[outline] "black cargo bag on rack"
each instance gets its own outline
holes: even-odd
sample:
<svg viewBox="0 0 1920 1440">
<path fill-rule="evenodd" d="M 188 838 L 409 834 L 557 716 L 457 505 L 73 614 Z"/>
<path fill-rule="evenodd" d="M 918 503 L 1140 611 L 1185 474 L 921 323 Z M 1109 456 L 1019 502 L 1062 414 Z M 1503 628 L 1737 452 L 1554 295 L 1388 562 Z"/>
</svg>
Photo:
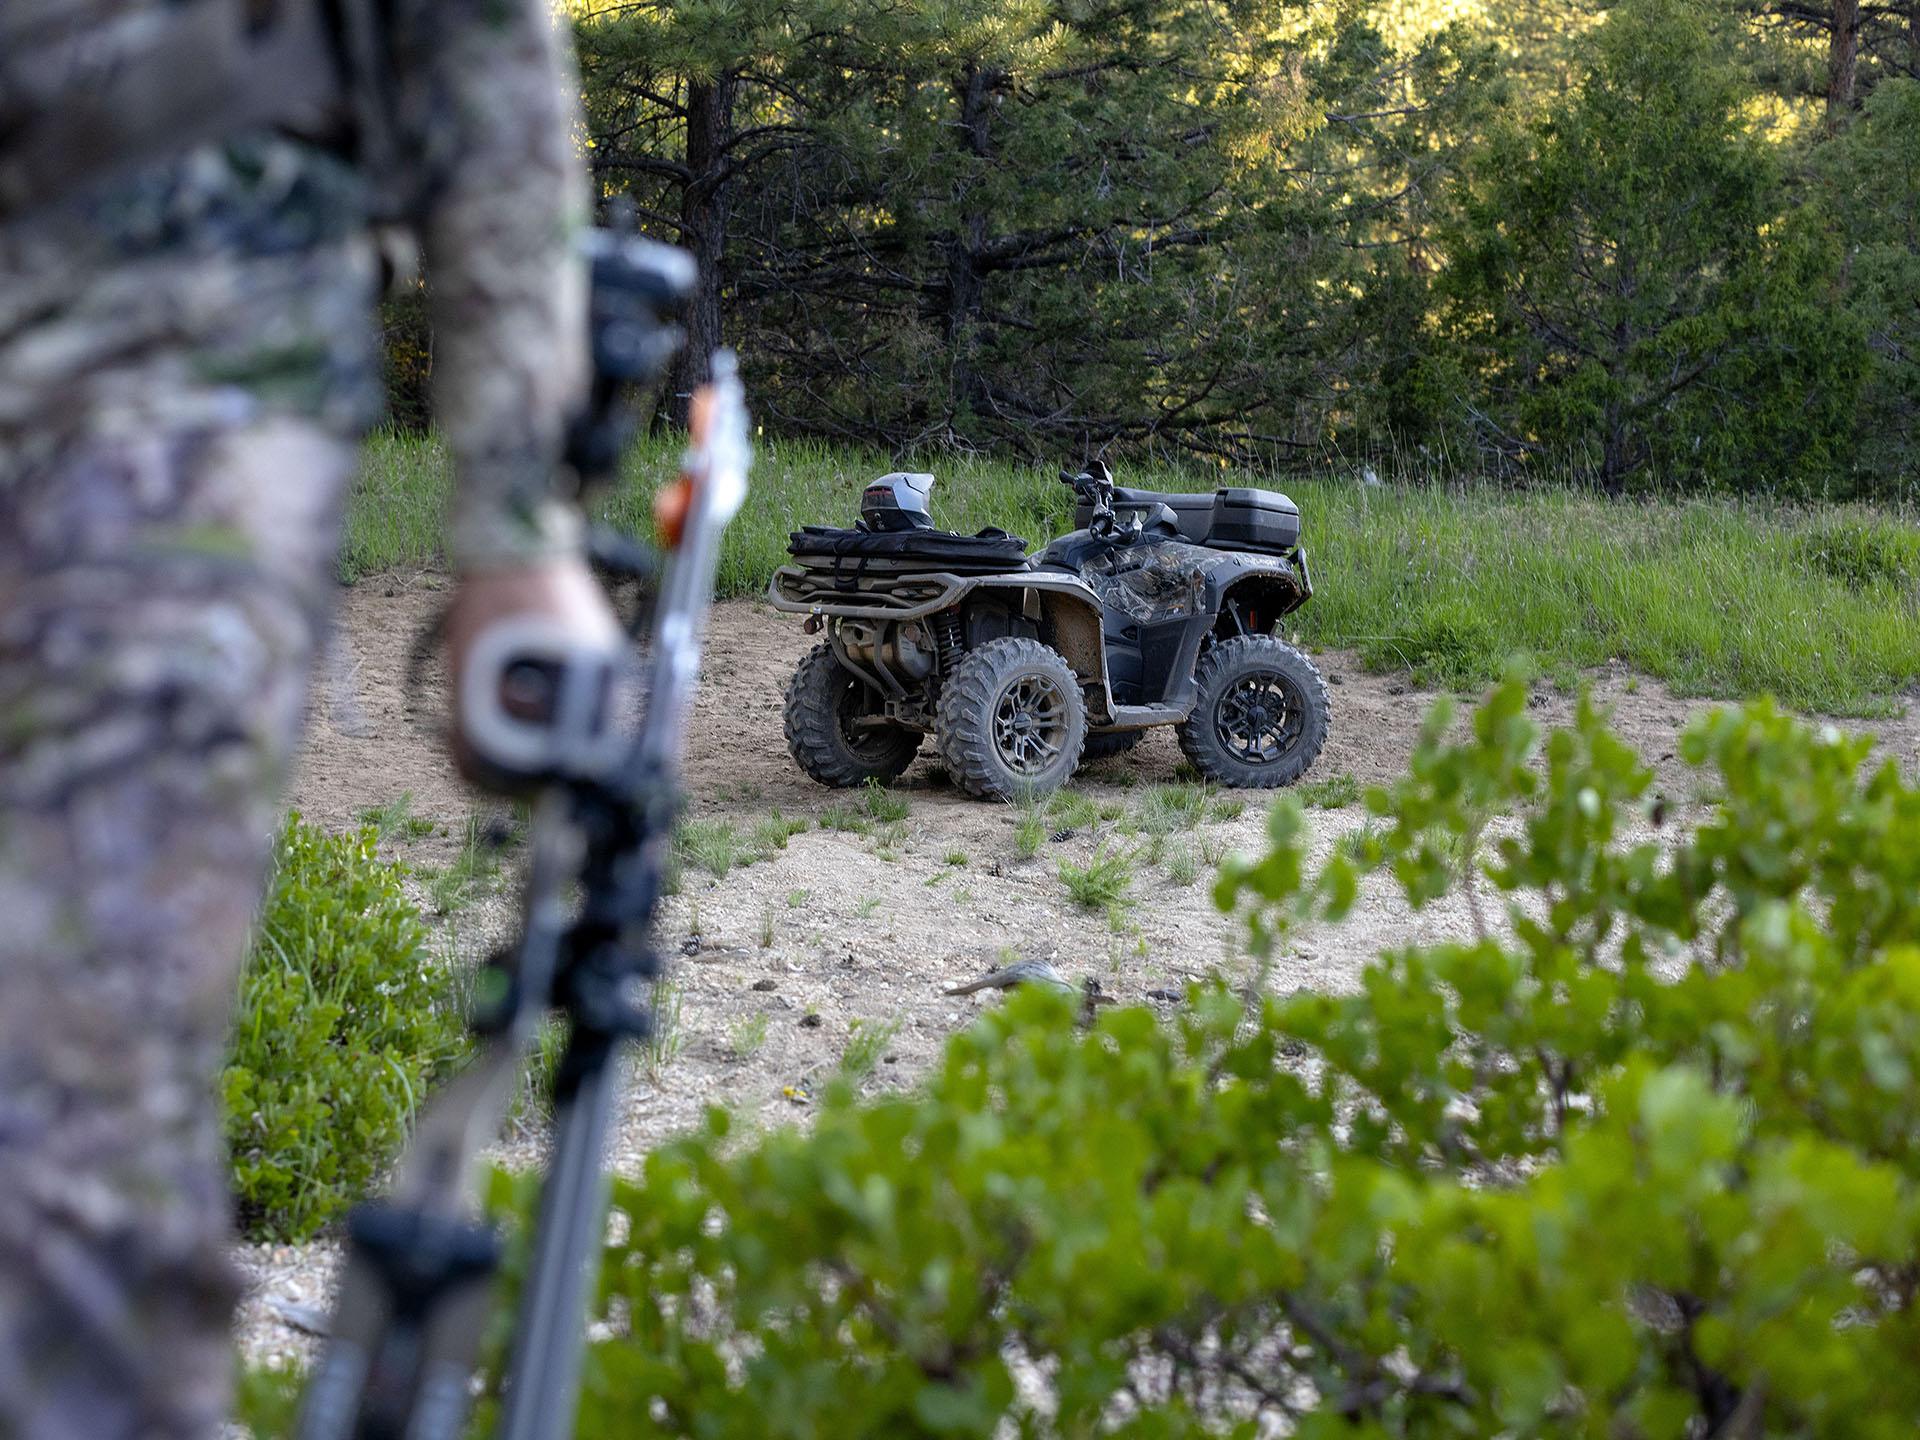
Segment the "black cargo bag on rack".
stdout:
<svg viewBox="0 0 1920 1440">
<path fill-rule="evenodd" d="M 830 573 L 839 589 L 858 589 L 861 578 L 936 572 L 960 575 L 998 574 L 1025 568 L 1026 540 L 991 527 L 971 536 L 928 529 L 877 532 L 855 529 L 809 526 L 790 534 L 789 554 L 807 570 Z"/>
</svg>

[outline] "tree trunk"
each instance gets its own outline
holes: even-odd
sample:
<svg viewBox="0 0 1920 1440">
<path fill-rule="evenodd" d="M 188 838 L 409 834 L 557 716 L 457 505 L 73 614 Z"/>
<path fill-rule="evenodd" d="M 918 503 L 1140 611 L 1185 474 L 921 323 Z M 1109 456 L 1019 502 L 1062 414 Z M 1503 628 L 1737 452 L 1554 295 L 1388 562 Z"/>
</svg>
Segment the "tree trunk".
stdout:
<svg viewBox="0 0 1920 1440">
<path fill-rule="evenodd" d="M 686 343 L 674 363 L 664 414 L 674 425 L 686 425 L 691 392 L 708 378 L 712 353 L 721 346 L 725 247 L 731 196 L 729 146 L 734 136 L 734 108 L 738 77 L 725 73 L 715 79 L 691 82 L 687 90 L 686 167 L 692 178 L 681 193 L 681 241 L 698 263 L 698 278 L 685 310 Z"/>
<path fill-rule="evenodd" d="M 1836 133 L 1853 108 L 1858 56 L 1860 17 L 1859 0 L 1834 0 L 1833 25 L 1830 40 L 1825 119 L 1825 128 L 1829 134 Z"/>
</svg>

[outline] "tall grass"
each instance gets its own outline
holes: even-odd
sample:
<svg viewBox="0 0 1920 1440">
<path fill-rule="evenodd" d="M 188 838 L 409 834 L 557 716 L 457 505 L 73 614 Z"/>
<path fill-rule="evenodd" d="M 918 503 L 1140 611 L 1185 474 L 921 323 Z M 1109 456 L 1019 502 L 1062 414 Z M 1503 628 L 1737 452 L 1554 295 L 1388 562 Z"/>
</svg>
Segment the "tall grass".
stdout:
<svg viewBox="0 0 1920 1440">
<path fill-rule="evenodd" d="M 1342 474 L 1268 480 L 1299 502 L 1317 595 L 1287 623 L 1308 645 L 1356 650 L 1370 669 L 1405 669 L 1421 682 L 1467 689 L 1495 677 L 1509 654 L 1524 652 L 1549 671 L 1564 673 L 1616 659 L 1666 681 L 1681 693 L 1729 697 L 1769 692 L 1799 709 L 1846 715 L 1886 713 L 1920 678 L 1920 553 L 1911 512 L 1720 499 L 1618 503 L 1568 489 L 1524 492 L 1360 485 Z M 798 525 L 849 523 L 863 482 L 890 466 L 881 456 L 809 442 L 767 441 L 756 458 L 751 501 L 729 530 L 718 577 L 722 595 L 760 594 Z M 381 435 L 372 442 L 350 512 L 343 566 L 348 576 L 440 560 L 440 511 L 449 488 L 444 451 L 435 443 Z M 996 524 L 1037 544 L 1071 527 L 1071 494 L 1045 469 L 978 457 L 944 456 L 927 464 L 941 477 L 933 498 L 937 523 L 961 531 Z M 653 488 L 674 469 L 679 442 L 651 438 L 637 445 L 603 511 L 610 524 L 644 531 Z M 1220 483 L 1262 483 L 1233 472 L 1122 466 L 1121 483 L 1147 488 L 1202 490 Z"/>
</svg>

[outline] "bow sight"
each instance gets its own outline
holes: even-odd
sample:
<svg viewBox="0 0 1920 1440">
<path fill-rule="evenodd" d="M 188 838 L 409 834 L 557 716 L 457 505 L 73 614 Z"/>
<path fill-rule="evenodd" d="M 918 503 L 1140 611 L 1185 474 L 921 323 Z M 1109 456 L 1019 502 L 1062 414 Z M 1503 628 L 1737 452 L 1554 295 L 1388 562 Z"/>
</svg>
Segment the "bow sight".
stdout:
<svg viewBox="0 0 1920 1440">
<path fill-rule="evenodd" d="M 578 693 L 554 694 L 545 707 L 497 704 L 499 725 L 537 729 L 542 715 L 551 734 L 515 767 L 537 793 L 520 940 L 486 962 L 474 1024 L 476 1056 L 426 1107 L 386 1199 L 356 1208 L 329 1342 L 307 1389 L 298 1435 L 305 1440 L 453 1440 L 463 1433 L 500 1248 L 494 1230 L 476 1216 L 470 1181 L 478 1151 L 496 1134 L 534 1033 L 550 1010 L 564 1018 L 568 1036 L 553 1083 L 554 1140 L 532 1236 L 531 1261 L 514 1319 L 498 1434 L 506 1440 L 568 1436 L 576 1407 L 586 1289 L 604 1223 L 602 1152 L 618 1081 L 617 1046 L 650 1028 L 641 988 L 660 971 L 648 933 L 661 890 L 677 799 L 681 741 L 723 529 L 743 500 L 749 452 L 742 395 L 731 356 L 722 353 L 696 407 L 688 451 L 673 494 L 677 523 L 659 577 L 636 680 L 642 715 L 637 729 L 561 725 L 554 716 L 584 714 Z M 693 278 L 683 253 L 611 231 L 592 240 L 594 385 L 591 404 L 571 434 L 568 461 L 582 481 L 611 471 L 627 433 L 617 402 L 624 385 L 654 376 L 679 340 L 664 316 Z M 487 663 L 492 676 L 570 691 L 541 636 L 507 634 Z M 634 553 L 632 543 L 598 547 L 599 557 Z"/>
</svg>

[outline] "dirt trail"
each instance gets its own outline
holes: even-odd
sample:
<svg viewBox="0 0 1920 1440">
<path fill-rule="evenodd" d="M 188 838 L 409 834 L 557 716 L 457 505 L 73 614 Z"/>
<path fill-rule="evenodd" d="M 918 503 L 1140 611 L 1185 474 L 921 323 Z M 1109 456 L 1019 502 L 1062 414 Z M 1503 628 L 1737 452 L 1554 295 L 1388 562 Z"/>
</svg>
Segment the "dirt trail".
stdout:
<svg viewBox="0 0 1920 1440">
<path fill-rule="evenodd" d="M 1018 859 L 1013 808 L 968 800 L 946 785 L 927 748 L 899 786 L 907 818 L 862 834 L 819 828 L 829 808 L 861 802 L 814 786 L 790 762 L 781 731 L 785 681 L 811 642 L 796 621 L 752 600 L 718 606 L 687 743 L 691 817 L 732 823 L 743 837 L 774 811 L 811 826 L 765 859 L 716 878 L 692 866 L 662 915 L 660 943 L 672 961 L 670 1054 L 656 1067 L 635 1066 L 612 1138 L 612 1164 L 631 1171 L 649 1147 L 720 1102 L 761 1125 L 799 1119 L 860 1032 L 887 1036 L 867 1085 L 907 1084 L 929 1068 L 945 1039 L 995 996 L 947 997 L 945 987 L 991 968 L 1005 949 L 1049 957 L 1069 977 L 1095 976 L 1117 1000 L 1165 1005 L 1192 979 L 1243 974 L 1235 926 L 1209 903 L 1213 860 L 1261 845 L 1265 797 L 1246 793 L 1242 812 L 1166 838 L 1158 865 L 1147 860 L 1148 837 L 1120 834 L 1114 821 L 1086 825 Z M 467 814 L 489 808 L 455 781 L 437 745 L 441 699 L 435 679 L 411 700 L 404 685 L 407 651 L 444 596 L 437 578 L 365 584 L 345 594 L 341 637 L 315 696 L 313 721 L 291 801 L 317 824 L 337 828 L 409 791 L 415 814 L 441 822 L 441 833 L 389 847 L 415 865 L 445 866 L 454 856 Z M 1401 775 L 1432 696 L 1362 670 L 1353 656 L 1335 652 L 1316 657 L 1332 685 L 1333 731 L 1314 777 L 1350 772 L 1364 785 Z M 1340 930 L 1299 936 L 1271 974 L 1276 987 L 1346 988 L 1382 947 L 1470 933 L 1465 903 L 1452 898 L 1414 915 L 1386 885 L 1378 885 Z M 1708 703 L 1677 699 L 1657 684 L 1605 669 L 1588 676 L 1619 732 L 1657 763 L 1663 785 L 1683 804 L 1691 779 L 1674 758 L 1678 729 Z M 1164 729 L 1130 753 L 1088 768 L 1076 785 L 1097 804 L 1136 815 L 1149 786 L 1177 780 L 1178 748 Z M 259 1282 L 244 1327 L 253 1354 L 278 1354 L 298 1342 L 261 1305 L 267 1295 L 313 1295 L 324 1251 L 250 1251 Z M 1075 908 L 1057 872 L 1061 860 L 1083 863 L 1103 846 L 1138 851 L 1132 902 L 1109 914 Z M 511 886 L 503 879 L 442 923 L 445 947 L 469 958 L 512 933 Z M 1886 752 L 1920 770 L 1920 717 L 1878 723 Z M 1309 812 L 1317 852 L 1360 823 L 1359 809 Z M 1574 698 L 1542 691 L 1534 712 L 1548 726 L 1570 719 Z M 508 1163 L 534 1163 L 539 1141 L 524 1137 L 502 1148 Z M 1181 851 L 1193 858 L 1196 878 L 1181 885 Z"/>
</svg>

